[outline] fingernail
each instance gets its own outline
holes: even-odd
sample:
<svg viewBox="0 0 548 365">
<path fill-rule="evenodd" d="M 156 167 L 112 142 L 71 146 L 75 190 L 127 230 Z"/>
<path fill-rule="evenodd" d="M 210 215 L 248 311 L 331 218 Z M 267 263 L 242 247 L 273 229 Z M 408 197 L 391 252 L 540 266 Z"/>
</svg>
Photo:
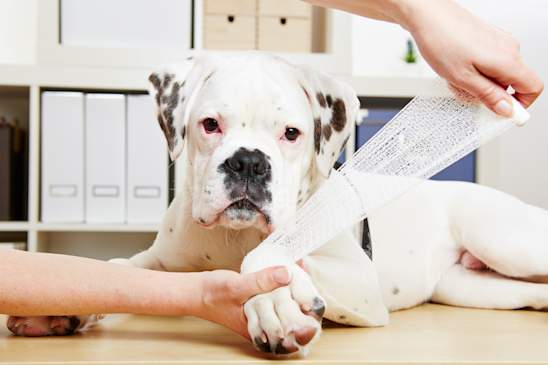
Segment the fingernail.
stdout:
<svg viewBox="0 0 548 365">
<path fill-rule="evenodd" d="M 286 267 L 282 267 L 275 269 L 273 273 L 273 277 L 276 282 L 280 284 L 288 284 L 290 281 L 290 275 Z"/>
<path fill-rule="evenodd" d="M 495 112 L 500 115 L 503 116 L 507 117 L 511 117 L 513 113 L 513 109 L 511 104 L 507 101 L 503 99 L 496 103 L 494 107 Z"/>
</svg>

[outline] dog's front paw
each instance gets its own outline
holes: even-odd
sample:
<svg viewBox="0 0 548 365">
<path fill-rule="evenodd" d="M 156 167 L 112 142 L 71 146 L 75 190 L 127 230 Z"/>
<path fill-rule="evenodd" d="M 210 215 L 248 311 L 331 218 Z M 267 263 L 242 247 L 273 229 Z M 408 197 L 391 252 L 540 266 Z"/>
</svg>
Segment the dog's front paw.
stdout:
<svg viewBox="0 0 548 365">
<path fill-rule="evenodd" d="M 244 311 L 248 321 L 248 332 L 256 348 L 263 352 L 272 353 L 279 355 L 298 353 L 306 356 L 312 343 L 321 335 L 321 322 L 325 309 L 325 303 L 312 283 L 308 275 L 299 266 L 295 265 L 288 268 L 292 273 L 292 280 L 289 286 L 276 289 L 270 293 L 257 295 L 244 304 Z"/>
<path fill-rule="evenodd" d="M 82 323 L 80 318 L 76 316 L 49 316 L 21 317 L 11 316 L 8 318 L 7 325 L 8 329 L 15 335 L 20 336 L 32 336 L 32 337 L 57 335 L 58 336 L 71 335 L 78 329 L 81 327 Z"/>
</svg>

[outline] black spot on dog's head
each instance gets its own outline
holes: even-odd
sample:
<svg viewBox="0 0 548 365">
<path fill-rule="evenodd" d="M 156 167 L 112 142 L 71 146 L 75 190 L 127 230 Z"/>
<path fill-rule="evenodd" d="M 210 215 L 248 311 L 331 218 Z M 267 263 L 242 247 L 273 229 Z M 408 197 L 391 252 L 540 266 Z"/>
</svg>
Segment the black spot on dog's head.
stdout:
<svg viewBox="0 0 548 365">
<path fill-rule="evenodd" d="M 392 294 L 394 295 L 398 295 L 400 291 L 400 290 L 396 285 L 392 290 Z"/>
</svg>

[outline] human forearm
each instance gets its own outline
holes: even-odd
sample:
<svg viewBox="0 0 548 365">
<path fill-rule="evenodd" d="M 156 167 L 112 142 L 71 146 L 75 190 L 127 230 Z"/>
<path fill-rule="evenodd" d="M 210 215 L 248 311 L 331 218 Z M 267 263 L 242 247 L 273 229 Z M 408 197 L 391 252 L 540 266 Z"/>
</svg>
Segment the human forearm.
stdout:
<svg viewBox="0 0 548 365">
<path fill-rule="evenodd" d="M 410 16 L 414 13 L 416 6 L 421 0 L 303 0 L 314 5 L 325 7 L 334 8 L 358 15 L 373 19 L 397 23 L 407 29 L 412 23 Z"/>
<path fill-rule="evenodd" d="M 202 274 L 192 273 L 181 274 L 160 272 L 124 266 L 90 259 L 61 255 L 37 253 L 26 253 L 13 250 L 0 250 L 0 313 L 22 316 L 49 315 L 72 315 L 98 313 L 132 313 L 170 315 L 194 314 L 201 303 L 201 286 Z"/>
</svg>

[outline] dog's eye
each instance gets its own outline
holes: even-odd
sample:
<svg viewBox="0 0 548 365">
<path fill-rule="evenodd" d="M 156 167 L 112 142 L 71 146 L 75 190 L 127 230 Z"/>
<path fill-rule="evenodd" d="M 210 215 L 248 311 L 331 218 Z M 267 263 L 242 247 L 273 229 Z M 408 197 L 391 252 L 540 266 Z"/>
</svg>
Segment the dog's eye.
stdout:
<svg viewBox="0 0 548 365">
<path fill-rule="evenodd" d="M 220 132 L 220 129 L 218 123 L 215 119 L 211 118 L 207 118 L 202 122 L 204 130 L 207 132 L 205 133 L 213 133 Z"/>
<path fill-rule="evenodd" d="M 296 128 L 291 127 L 287 127 L 284 135 L 285 139 L 289 141 L 294 141 L 299 137 L 300 133 L 300 131 Z"/>
</svg>

